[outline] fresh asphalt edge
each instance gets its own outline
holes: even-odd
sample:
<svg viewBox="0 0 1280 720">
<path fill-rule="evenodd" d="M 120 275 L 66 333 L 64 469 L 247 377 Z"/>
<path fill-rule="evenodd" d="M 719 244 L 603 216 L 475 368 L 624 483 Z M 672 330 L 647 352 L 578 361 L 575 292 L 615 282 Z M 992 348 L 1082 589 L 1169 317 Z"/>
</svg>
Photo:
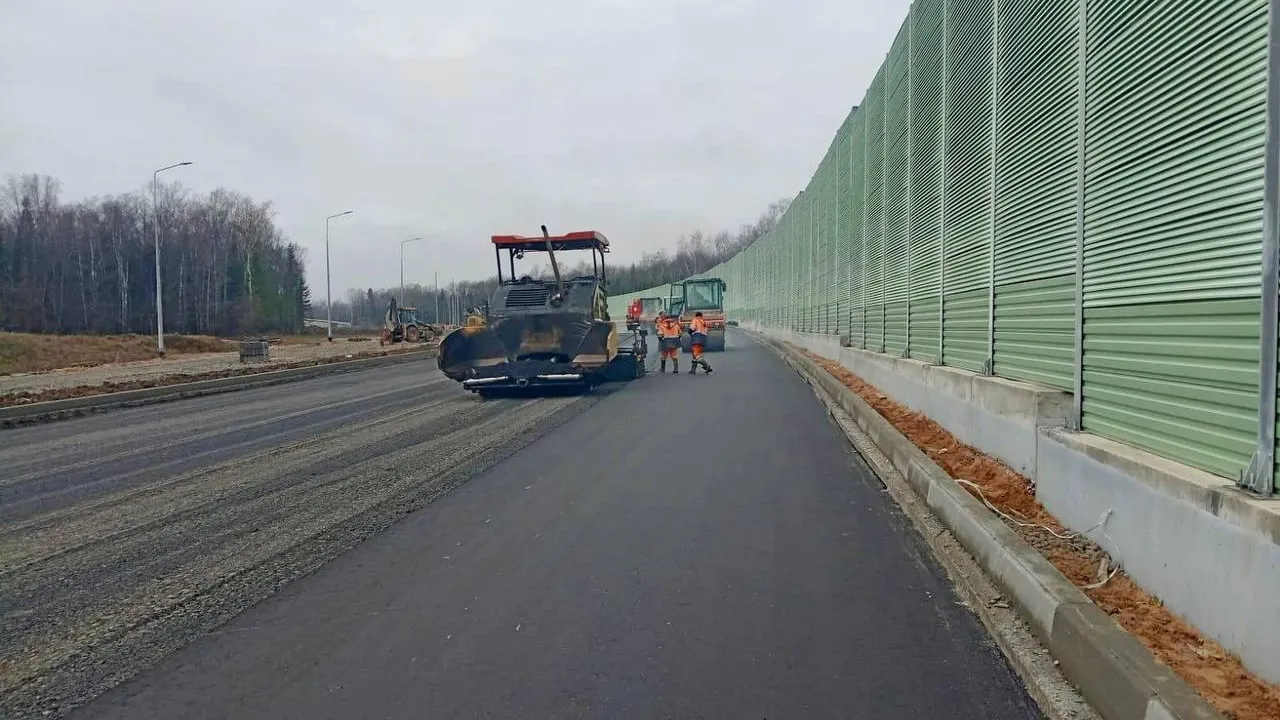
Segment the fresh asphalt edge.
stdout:
<svg viewBox="0 0 1280 720">
<path fill-rule="evenodd" d="M 1220 720 L 1224 717 L 1167 667 L 1158 663 L 1148 649 L 1096 605 L 1050 563 L 961 486 L 859 396 L 814 361 L 785 344 L 763 334 L 751 331 L 750 336 L 775 349 L 800 376 L 836 404 L 889 460 L 910 487 L 1013 603 L 1031 630 L 1055 658 L 1063 674 L 1105 720 Z M 1034 673 L 1023 673 L 1020 659 L 1009 657 L 1025 681 L 1033 683 Z M 991 628 L 983 613 L 978 616 Z"/>
<path fill-rule="evenodd" d="M 1040 709 L 1049 720 L 1101 720 L 1101 716 L 1088 703 L 1076 687 L 1065 679 L 1057 662 L 990 578 L 893 465 L 891 461 L 828 392 L 818 385 L 806 371 L 787 359 L 784 354 L 783 359 L 806 381 L 826 407 L 832 420 L 847 437 L 854 449 L 900 507 L 950 578 L 962 603 L 976 615 Z"/>
<path fill-rule="evenodd" d="M 106 393 L 0 408 L 0 428 L 66 419 L 114 409 L 139 406 L 299 381 L 327 375 L 372 369 L 434 357 L 433 347 L 396 352 L 376 357 L 347 360 L 220 378 L 164 385 L 148 388 Z"/>
</svg>

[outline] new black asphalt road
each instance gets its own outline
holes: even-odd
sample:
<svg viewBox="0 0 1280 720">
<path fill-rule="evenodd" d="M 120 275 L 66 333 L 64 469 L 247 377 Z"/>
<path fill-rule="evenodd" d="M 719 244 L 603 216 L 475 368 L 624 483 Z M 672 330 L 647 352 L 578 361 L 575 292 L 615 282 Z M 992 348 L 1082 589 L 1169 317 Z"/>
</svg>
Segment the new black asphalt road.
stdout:
<svg viewBox="0 0 1280 720">
<path fill-rule="evenodd" d="M 728 351 L 707 355 L 717 370 L 712 376 L 652 375 L 592 399 L 479 402 L 452 386 L 426 394 L 419 404 L 447 408 L 456 425 L 429 410 L 415 421 L 408 406 L 383 423 L 341 436 L 359 438 L 386 423 L 396 427 L 368 441 L 418 443 L 354 467 L 377 476 L 376 483 L 343 476 L 276 508 L 252 533 L 228 519 L 206 529 L 214 538 L 163 544 L 164 529 L 153 530 L 167 554 L 195 553 L 203 564 L 274 542 L 274 534 L 309 522 L 312 503 L 338 497 L 352 503 L 388 483 L 431 484 L 402 463 L 432 459 L 431 473 L 449 473 L 467 436 L 478 438 L 473 463 L 489 467 L 375 535 L 276 584 L 282 589 L 217 627 L 212 621 L 175 652 L 145 652 L 152 666 L 72 713 L 81 718 L 988 718 L 1039 718 L 1033 703 L 888 497 L 830 422 L 807 386 L 767 349 L 733 334 Z M 285 458 L 260 478 L 216 475 L 225 489 L 199 507 L 213 514 L 259 485 L 284 493 L 279 473 L 322 473 L 356 447 L 348 446 L 314 462 Z M 523 449 L 501 448 L 490 439 L 507 427 L 527 438 Z M 65 584 L 45 583 L 43 593 L 70 593 Z M 379 416 L 379 409 L 345 421 L 351 426 Z M 163 564 L 144 581 L 155 582 L 173 569 Z M 245 499 L 239 517 L 261 517 Z M 48 634 L 73 620 L 59 615 Z M 445 442 L 455 426 L 460 444 Z M 205 543 L 225 548 L 214 558 Z M 439 423 L 430 433 L 413 425 Z M 286 508 L 305 517 L 280 517 Z"/>
</svg>

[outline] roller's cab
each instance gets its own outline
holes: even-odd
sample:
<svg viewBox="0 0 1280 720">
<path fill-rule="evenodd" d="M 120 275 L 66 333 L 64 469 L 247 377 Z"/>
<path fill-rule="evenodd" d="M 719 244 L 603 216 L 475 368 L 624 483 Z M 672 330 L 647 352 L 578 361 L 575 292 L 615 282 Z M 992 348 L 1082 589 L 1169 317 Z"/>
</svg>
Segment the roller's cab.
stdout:
<svg viewBox="0 0 1280 720">
<path fill-rule="evenodd" d="M 707 342 L 703 349 L 707 351 L 723 351 L 725 347 L 725 333 L 726 319 L 724 309 L 724 294 L 728 287 L 722 278 L 708 277 L 684 280 L 671 284 L 672 314 L 678 315 L 682 330 L 681 345 L 684 351 L 690 351 L 691 338 L 687 331 L 695 313 L 701 312 L 707 327 Z"/>
<path fill-rule="evenodd" d="M 465 389 L 485 395 L 518 388 L 565 386 L 587 389 L 610 379 L 630 379 L 643 373 L 644 344 L 642 335 L 621 350 L 619 334 L 608 313 L 604 257 L 610 245 L 603 234 L 593 231 L 573 232 L 560 237 L 545 234 L 541 237 L 492 236 L 500 281 L 490 300 L 484 323 L 460 327 L 441 341 L 437 365 L 446 376 L 461 383 Z M 578 252 L 590 253 L 592 273 L 562 278 L 559 259 Z M 538 278 L 517 274 L 517 262 L 531 257 L 550 262 L 554 278 Z"/>
</svg>

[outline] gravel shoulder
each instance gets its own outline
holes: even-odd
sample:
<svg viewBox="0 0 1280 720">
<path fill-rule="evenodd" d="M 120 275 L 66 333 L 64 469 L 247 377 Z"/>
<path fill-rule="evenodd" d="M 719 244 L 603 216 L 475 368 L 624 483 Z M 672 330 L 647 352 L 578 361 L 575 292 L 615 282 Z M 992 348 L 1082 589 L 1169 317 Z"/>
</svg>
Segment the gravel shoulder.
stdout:
<svg viewBox="0 0 1280 720">
<path fill-rule="evenodd" d="M 596 398 L 557 398 L 483 403 L 433 374 L 389 368 L 241 393 L 234 400 L 206 398 L 48 426 L 0 432 L 0 465 L 9 469 L 0 485 L 0 701 L 2 718 L 56 717 L 121 682 L 324 563 L 594 403 Z"/>
</svg>

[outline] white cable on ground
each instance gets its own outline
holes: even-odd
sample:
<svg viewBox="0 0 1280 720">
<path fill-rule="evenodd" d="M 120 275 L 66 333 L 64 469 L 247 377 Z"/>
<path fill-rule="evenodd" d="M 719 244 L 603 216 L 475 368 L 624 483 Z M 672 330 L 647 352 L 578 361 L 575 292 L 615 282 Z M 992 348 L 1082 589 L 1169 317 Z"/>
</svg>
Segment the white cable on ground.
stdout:
<svg viewBox="0 0 1280 720">
<path fill-rule="evenodd" d="M 1120 565 L 1118 563 L 1105 578 L 1098 582 L 1081 587 L 1084 589 L 1095 589 L 1100 588 L 1105 585 L 1117 574 L 1120 569 Z"/>
<path fill-rule="evenodd" d="M 1098 521 L 1092 526 L 1081 533 L 1059 534 L 1051 528 L 1042 524 L 1030 522 L 1024 522 L 1003 511 L 990 502 L 986 497 L 981 486 L 971 481 L 955 477 L 956 482 L 974 489 L 986 507 L 1015 525 L 1021 527 L 1039 528 L 1061 540 L 1072 540 L 1103 526 L 1112 514 L 1113 510 L 1109 508 L 1103 512 Z M 1096 589 L 1105 585 L 1117 574 L 1121 567 L 1118 562 L 1108 575 L 1100 581 L 1089 585 L 1081 586 L 1085 589 Z M 1104 535 L 1110 536 L 1104 531 Z"/>
<path fill-rule="evenodd" d="M 1020 527 L 1028 527 L 1039 528 L 1059 539 L 1070 540 L 1078 537 L 1083 533 L 1060 534 L 1046 525 L 1030 522 L 1023 522 L 995 506 L 986 497 L 981 486 L 971 481 L 955 477 L 956 482 L 973 488 L 978 494 L 983 503 L 991 510 L 1012 523 Z M 1108 509 L 1096 524 L 1084 532 L 1089 532 L 1105 523 L 1112 510 Z"/>
</svg>

